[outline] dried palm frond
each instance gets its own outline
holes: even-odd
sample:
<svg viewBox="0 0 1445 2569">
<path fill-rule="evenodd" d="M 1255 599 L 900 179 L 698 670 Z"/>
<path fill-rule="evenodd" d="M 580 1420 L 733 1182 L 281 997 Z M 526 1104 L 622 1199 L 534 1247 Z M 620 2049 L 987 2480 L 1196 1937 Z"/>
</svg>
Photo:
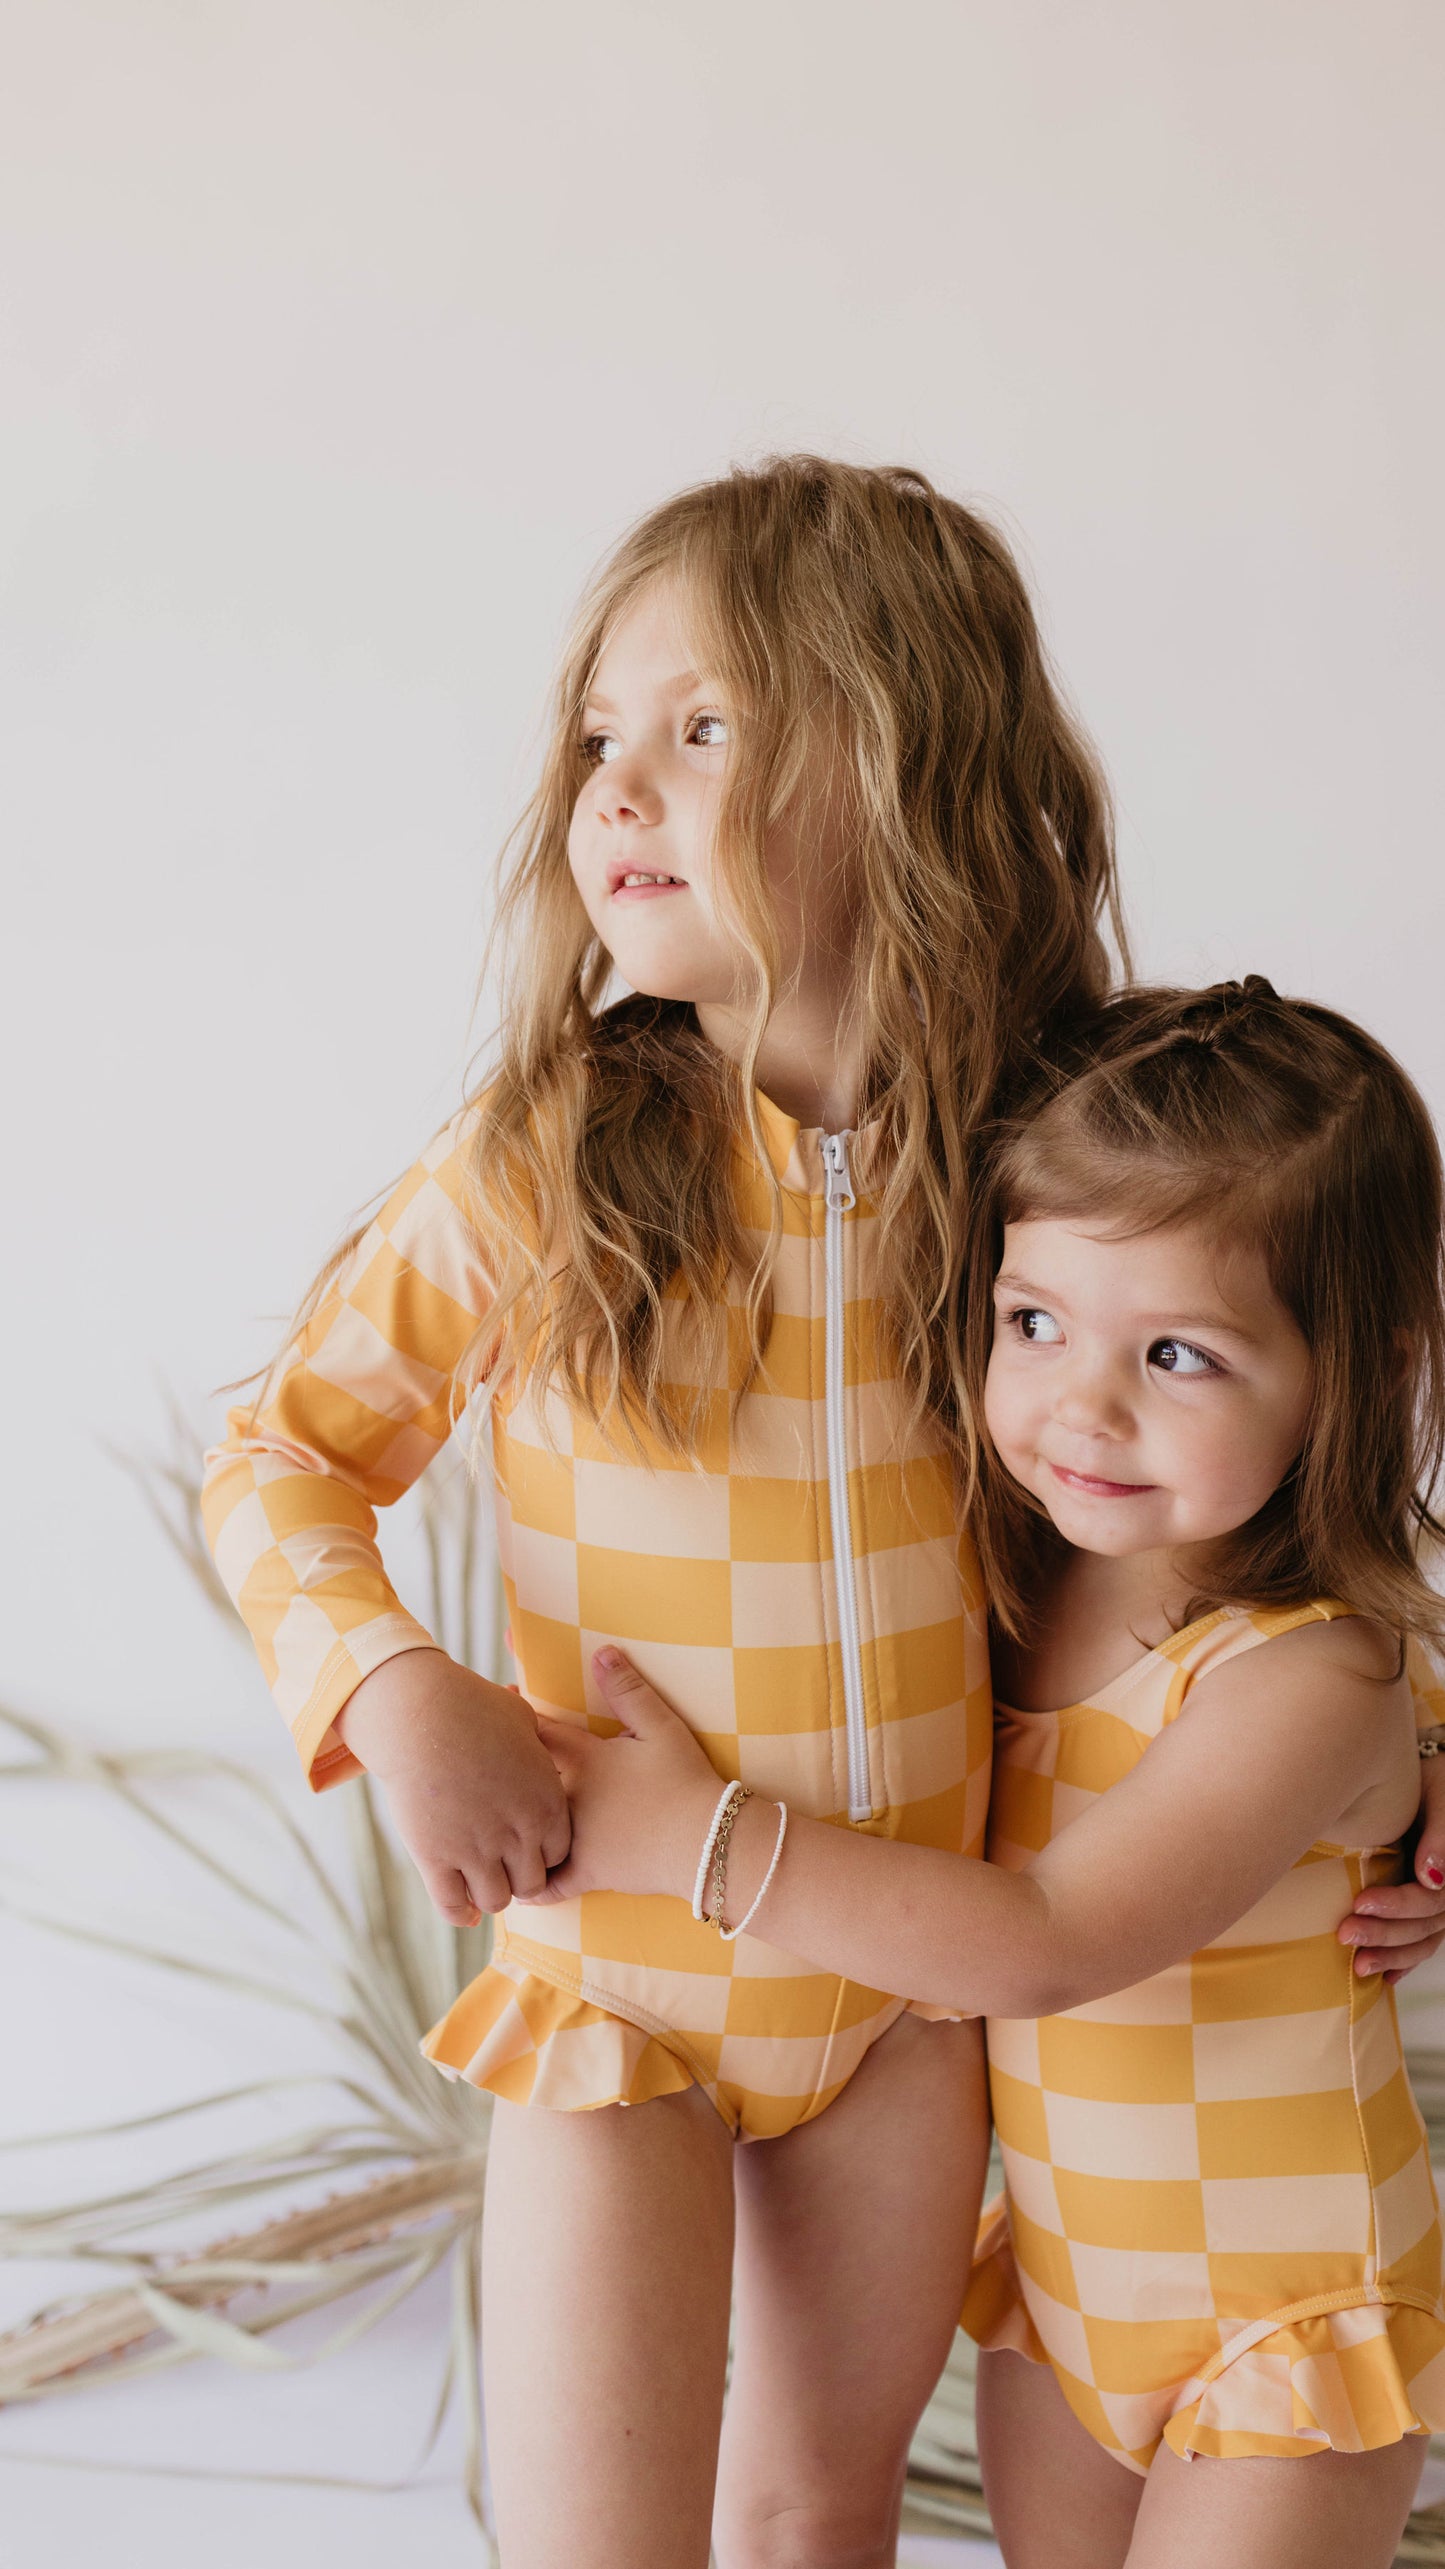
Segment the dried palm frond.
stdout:
<svg viewBox="0 0 1445 2569">
<path fill-rule="evenodd" d="M 161 2367 L 201 2352 L 252 2367 L 302 2360 L 268 2341 L 286 2321 L 358 2293 L 366 2300 L 306 2361 L 355 2340 L 446 2258 L 452 2260 L 457 2308 L 473 2312 L 486 2124 L 485 2100 L 443 2078 L 419 2055 L 418 2041 L 449 1995 L 485 1961 L 486 1932 L 445 1929 L 387 1841 L 363 1781 L 349 1798 L 358 1904 L 355 1913 L 279 1796 L 243 1766 L 196 1752 L 101 1754 L 0 1706 L 0 1720 L 31 1752 L 0 1767 L 7 1788 L 44 1779 L 105 1790 L 131 1821 L 151 1824 L 206 1872 L 212 1904 L 242 1902 L 297 1948 L 294 1971 L 205 1958 L 193 1935 L 130 1937 L 101 1922 L 4 1903 L 9 1913 L 61 1936 L 311 2018 L 335 2067 L 307 2076 L 261 2079 L 120 2124 L 25 2137 L 21 2147 L 113 2138 L 292 2089 L 311 2089 L 318 2103 L 304 2124 L 236 2151 L 191 2161 L 145 2184 L 0 2216 L 0 2256 L 75 2261 L 104 2270 L 104 2282 L 0 2337 L 0 2401 L 29 2399 Z M 199 1820 L 177 1814 L 175 1787 L 218 1782 L 261 1814 L 269 1843 L 256 1875 L 273 1886 L 300 1870 L 323 1922 L 320 1938 L 301 1900 L 261 1889 L 213 1849 Z M 475 2326 L 461 2330 L 453 2373 L 470 2411 L 475 2409 Z M 481 2521 L 482 2462 L 479 2420 L 469 2414 L 465 2474 L 469 2500 Z M 228 2229 L 201 2250 L 176 2236 L 220 2216 Z M 295 2200 L 318 2182 L 329 2189 L 322 2202 Z"/>
<path fill-rule="evenodd" d="M 452 2397 L 463 2405 L 465 2494 L 484 2533 L 477 2273 L 488 2100 L 443 2078 L 419 2053 L 420 2038 L 488 1957 L 490 1927 L 448 1928 L 386 1833 L 366 1778 L 345 1793 L 350 1882 L 343 1890 L 285 1797 L 246 1765 L 191 1749 L 108 1753 L 3 1706 L 0 1713 L 19 1753 L 0 1764 L 8 1791 L 48 1785 L 102 1792 L 121 1821 L 150 1829 L 206 1875 L 206 1910 L 175 1932 L 126 1934 L 115 1921 L 3 1902 L 8 1914 L 56 1935 L 312 2019 L 326 2067 L 310 2075 L 262 2078 L 119 2123 L 20 2137 L 8 2149 L 106 2141 L 309 2089 L 311 2119 L 274 2137 L 176 2167 L 149 2182 L 0 2216 L 0 2256 L 77 2262 L 103 2271 L 97 2287 L 40 2310 L 0 2339 L 0 2402 L 30 2400 L 167 2367 L 201 2353 L 247 2367 L 318 2361 L 374 2326 L 438 2265 L 451 2263 L 453 2324 L 429 2445 Z M 170 1453 L 147 1468 L 122 1457 L 171 1544 L 232 1632 L 244 1640 L 199 1528 L 199 1443 L 172 1404 Z M 429 1493 L 423 1514 L 432 1628 L 459 1659 L 474 1650 L 475 1510 L 457 1501 L 455 1473 Z M 203 1930 L 237 1904 L 281 1951 L 280 1963 L 253 1960 L 232 1933 L 219 1960 L 202 1950 Z M 359 2301 L 338 2329 L 301 2357 L 274 2339 L 287 2321 L 354 2297 Z M 262 1831 L 262 1852 L 240 1871 L 217 1843 L 242 1809 Z M 226 2233 L 196 2246 L 195 2232 L 215 2218 Z"/>
</svg>

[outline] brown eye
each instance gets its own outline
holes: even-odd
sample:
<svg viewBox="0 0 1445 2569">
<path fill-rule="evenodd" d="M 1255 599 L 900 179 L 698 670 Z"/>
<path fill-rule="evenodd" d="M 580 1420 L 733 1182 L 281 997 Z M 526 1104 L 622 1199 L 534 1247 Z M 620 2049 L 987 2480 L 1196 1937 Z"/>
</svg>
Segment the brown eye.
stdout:
<svg viewBox="0 0 1445 2569">
<path fill-rule="evenodd" d="M 703 713 L 695 717 L 690 729 L 690 736 L 698 745 L 709 748 L 726 746 L 728 738 L 727 724 L 723 717 L 712 713 Z"/>
<path fill-rule="evenodd" d="M 588 767 L 596 767 L 611 761 L 618 753 L 619 745 L 613 736 L 602 733 L 593 733 L 584 738 L 581 744 L 582 755 Z"/>
<path fill-rule="evenodd" d="M 1011 1316 L 1021 1336 L 1030 1344 L 1052 1344 L 1061 1341 L 1063 1333 L 1053 1315 L 1037 1308 L 1020 1309 Z"/>
<path fill-rule="evenodd" d="M 1195 1377 L 1220 1370 L 1215 1361 L 1202 1350 L 1186 1342 L 1171 1338 L 1154 1342 L 1149 1351 L 1149 1365 L 1177 1376 Z"/>
</svg>

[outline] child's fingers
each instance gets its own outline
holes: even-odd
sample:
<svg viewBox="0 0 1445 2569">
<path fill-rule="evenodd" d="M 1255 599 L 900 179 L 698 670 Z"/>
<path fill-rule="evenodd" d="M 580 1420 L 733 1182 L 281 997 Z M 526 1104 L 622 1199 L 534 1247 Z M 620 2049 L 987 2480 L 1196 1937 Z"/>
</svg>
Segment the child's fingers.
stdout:
<svg viewBox="0 0 1445 2569">
<path fill-rule="evenodd" d="M 1339 1940 L 1356 1948 L 1355 1969 L 1359 1977 L 1382 1972 L 1393 1982 L 1433 1957 L 1445 1935 L 1445 1891 L 1420 1881 L 1373 1887 L 1362 1893 L 1338 1930 Z"/>
<path fill-rule="evenodd" d="M 1433 1959 L 1445 1937 L 1444 1930 L 1405 1945 L 1360 1948 L 1355 1957 L 1356 1976 L 1365 1977 L 1378 1973 L 1393 1983 L 1404 1978 L 1421 1965 Z"/>
<path fill-rule="evenodd" d="M 545 1829 L 541 1843 L 541 1854 L 549 1873 L 565 1861 L 570 1847 L 572 1833 L 570 1812 L 564 1804 L 563 1812 Z"/>
<path fill-rule="evenodd" d="M 1354 1920 L 1355 1932 L 1344 1934 L 1341 1940 L 1355 1947 L 1354 1962 L 1357 1975 L 1363 1977 L 1379 1971 L 1402 1977 L 1433 1957 L 1445 1936 L 1445 1929 L 1434 1918 L 1421 1921 Z"/>
<path fill-rule="evenodd" d="M 1421 1804 L 1413 1869 L 1418 1880 L 1432 1890 L 1445 1892 L 1445 1770 L 1445 1757 L 1435 1756 L 1421 1759 Z"/>
<path fill-rule="evenodd" d="M 620 1650 L 609 1644 L 593 1654 L 592 1668 L 612 1714 L 635 1736 L 641 1736 L 660 1723 L 676 1721 L 677 1715 Z"/>
<path fill-rule="evenodd" d="M 1428 1912 L 1411 1916 L 1373 1917 L 1353 1914 L 1340 1930 L 1340 1940 L 1363 1950 L 1406 1947 L 1436 1940 L 1445 1933 L 1445 1919 L 1432 1907 Z"/>
<path fill-rule="evenodd" d="M 521 1901 L 534 1901 L 546 1886 L 547 1868 L 540 1849 L 535 1840 L 524 1841 L 513 1839 L 505 1847 L 504 1866 L 512 1898 Z"/>
<path fill-rule="evenodd" d="M 1445 1932 L 1445 1892 L 1431 1885 L 1413 1881 L 1370 1888 L 1360 1894 L 1341 1926 L 1340 1933 L 1344 1941 L 1361 1940 L 1349 1932 L 1367 1921 L 1372 1932 L 1376 1924 L 1405 1925 L 1416 1934 Z"/>
<path fill-rule="evenodd" d="M 428 1894 L 442 1918 L 451 1925 L 461 1927 L 475 1925 L 479 1921 L 480 1907 L 473 1897 L 465 1877 L 459 1870 L 436 1867 L 420 1867 Z"/>
<path fill-rule="evenodd" d="M 570 1863 L 564 1863 L 549 1874 L 547 1881 L 538 1891 L 527 1896 L 524 1905 L 540 1906 L 553 1904 L 578 1896 L 578 1888 L 570 1878 L 575 1869 Z"/>
<path fill-rule="evenodd" d="M 1418 1881 L 1437 1897 L 1445 1901 L 1445 1831 L 1438 1836 L 1421 1839 L 1416 1849 L 1415 1870 Z"/>
<path fill-rule="evenodd" d="M 557 1768 L 565 1788 L 580 1770 L 584 1762 L 591 1735 L 574 1722 L 562 1720 L 554 1716 L 538 1714 L 535 1718 L 541 1742 Z"/>
</svg>

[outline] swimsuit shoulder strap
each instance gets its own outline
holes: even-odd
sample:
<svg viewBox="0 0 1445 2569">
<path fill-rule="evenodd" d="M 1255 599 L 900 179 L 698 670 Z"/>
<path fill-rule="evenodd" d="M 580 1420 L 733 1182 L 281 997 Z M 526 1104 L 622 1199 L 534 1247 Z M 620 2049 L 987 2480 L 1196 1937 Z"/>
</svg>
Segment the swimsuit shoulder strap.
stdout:
<svg viewBox="0 0 1445 2569">
<path fill-rule="evenodd" d="M 1297 1606 L 1274 1608 L 1221 1608 L 1201 1618 L 1159 1646 L 1159 1656 L 1174 1666 L 1166 1722 L 1176 1717 L 1192 1684 L 1228 1661 L 1283 1634 L 1317 1621 L 1328 1622 L 1352 1615 L 1355 1609 L 1336 1600 L 1319 1599 Z"/>
</svg>

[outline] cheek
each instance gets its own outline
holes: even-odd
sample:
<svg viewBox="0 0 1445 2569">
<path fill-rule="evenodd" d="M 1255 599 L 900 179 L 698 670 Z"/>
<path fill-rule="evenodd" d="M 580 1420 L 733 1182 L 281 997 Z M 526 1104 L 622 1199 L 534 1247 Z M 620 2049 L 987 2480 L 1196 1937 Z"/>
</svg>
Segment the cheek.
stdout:
<svg viewBox="0 0 1445 2569">
<path fill-rule="evenodd" d="M 569 869 L 579 892 L 586 900 L 586 858 L 594 826 L 590 811 L 588 790 L 585 786 L 574 805 L 568 828 L 567 851 Z"/>
<path fill-rule="evenodd" d="M 1244 1523 L 1262 1506 L 1286 1470 L 1290 1455 L 1277 1456 L 1274 1441 L 1260 1434 L 1257 1426 L 1233 1412 L 1227 1416 L 1170 1421 L 1175 1486 L 1192 1494 L 1199 1506 L 1220 1517 L 1221 1525 Z"/>
<path fill-rule="evenodd" d="M 983 1406 L 985 1423 L 995 1446 L 1005 1458 L 1017 1450 L 1023 1441 L 1033 1405 L 1028 1396 L 1028 1388 L 997 1352 L 990 1364 L 985 1384 Z"/>
<path fill-rule="evenodd" d="M 711 919 L 716 916 L 715 836 L 721 793 L 721 778 L 691 776 L 686 779 L 684 789 L 674 796 L 669 814 L 669 844 L 679 870 L 683 873 Z"/>
</svg>

